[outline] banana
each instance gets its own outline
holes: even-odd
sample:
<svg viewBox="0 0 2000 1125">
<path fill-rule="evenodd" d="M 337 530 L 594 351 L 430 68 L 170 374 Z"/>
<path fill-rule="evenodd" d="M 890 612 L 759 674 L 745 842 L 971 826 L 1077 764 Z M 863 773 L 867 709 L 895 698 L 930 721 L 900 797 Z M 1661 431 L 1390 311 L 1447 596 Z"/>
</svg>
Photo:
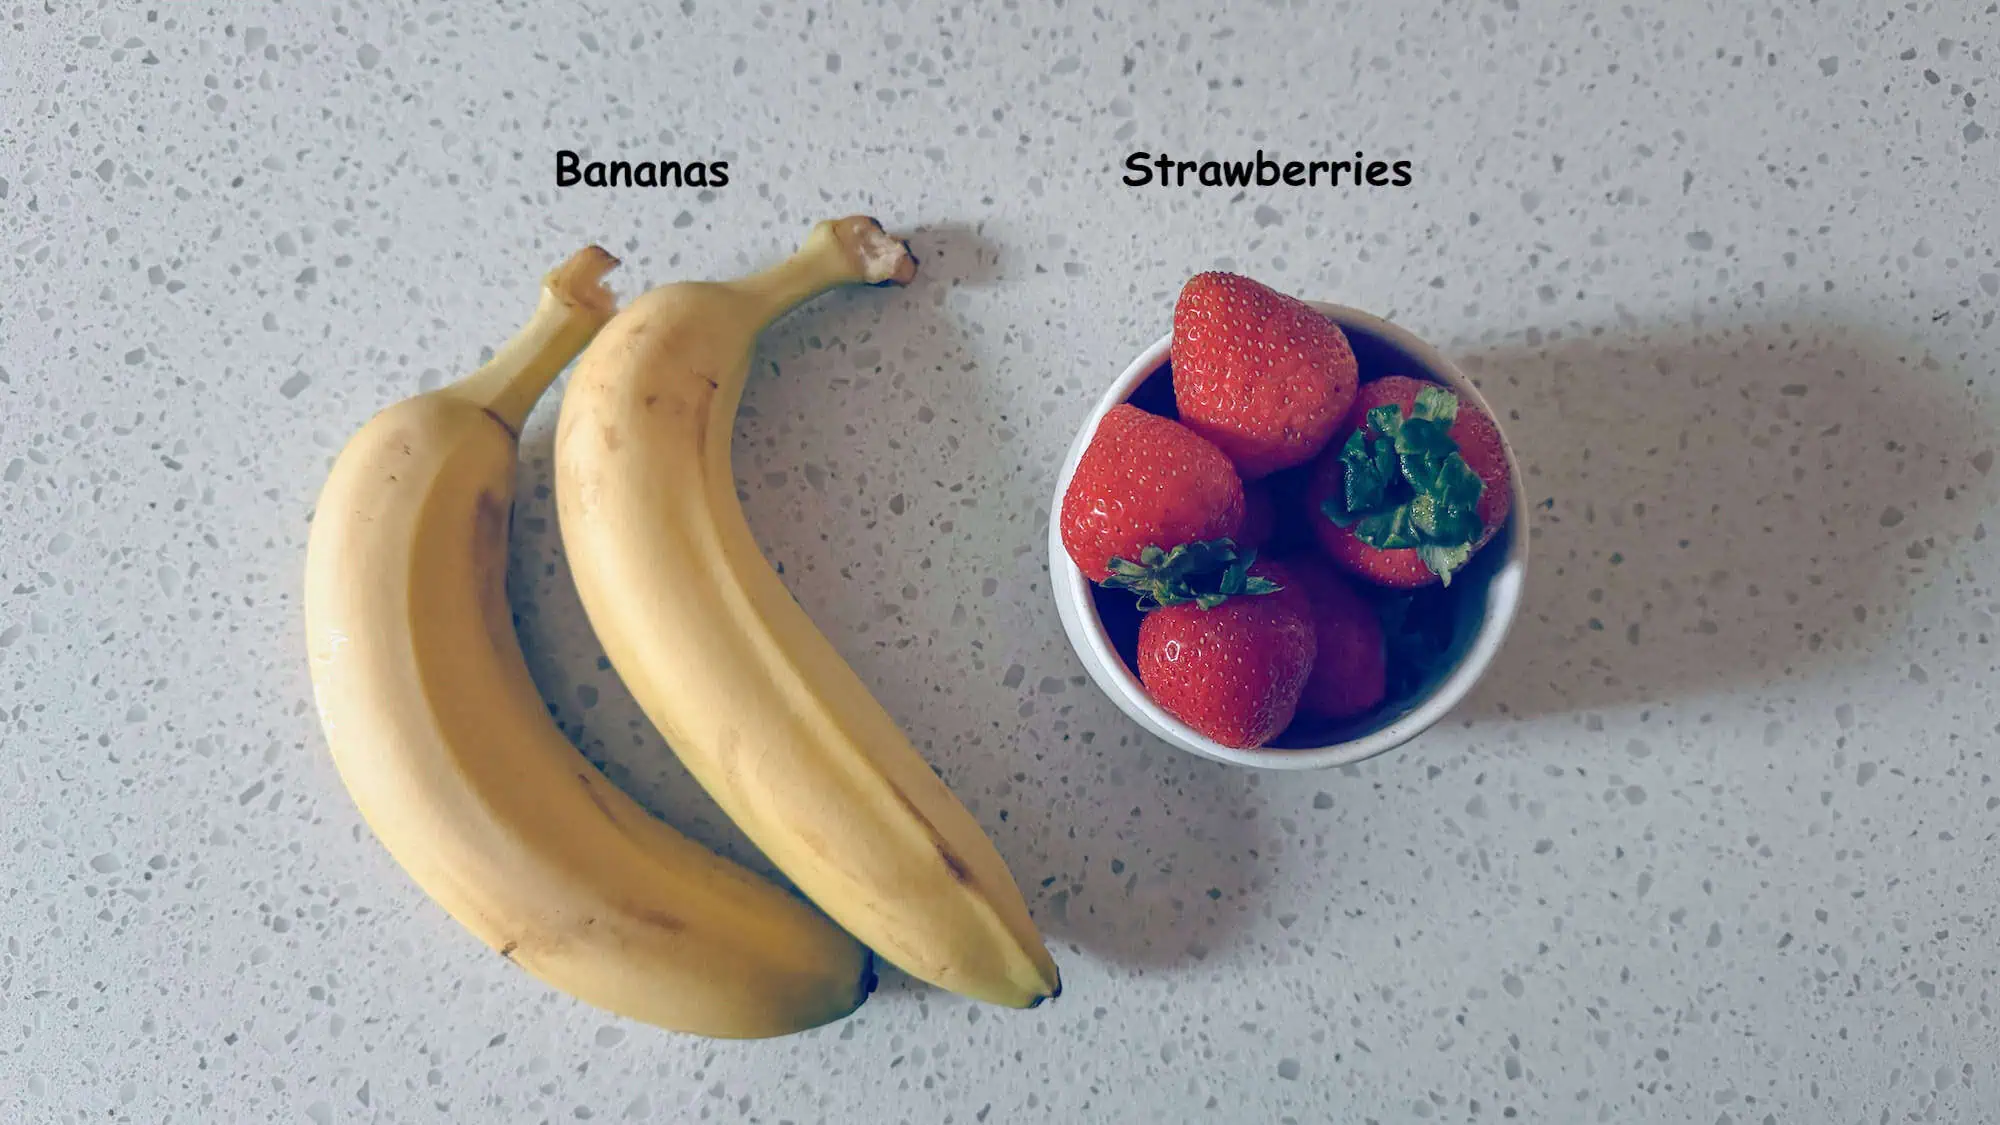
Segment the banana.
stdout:
<svg viewBox="0 0 2000 1125">
<path fill-rule="evenodd" d="M 616 261 L 593 246 L 550 273 L 534 318 L 479 371 L 447 387 L 387 407 L 343 448 L 321 493 L 309 540 L 304 596 L 313 685 L 322 725 L 341 778 L 375 835 L 424 890 L 479 939 L 549 985 L 609 1011 L 679 1031 L 732 1039 L 784 1035 L 845 1016 L 864 999 L 874 982 L 867 952 L 802 900 L 689 840 L 649 815 L 584 759 L 552 723 L 523 660 L 504 589 L 518 432 L 547 385 L 612 315 L 616 303 L 600 280 Z"/>
<path fill-rule="evenodd" d="M 763 272 L 728 282 L 686 282 L 652 289 L 619 313 L 580 357 L 566 390 L 556 433 L 556 486 L 561 536 L 587 616 L 616 671 L 694 776 L 789 879 L 878 955 L 924 981 L 994 1004 L 1028 1008 L 1060 992 L 1060 978 L 1006 864 L 973 817 L 939 779 L 762 558 L 738 501 L 731 466 L 733 424 L 757 336 L 768 323 L 799 303 L 838 285 L 904 283 L 914 276 L 916 260 L 873 220 L 860 216 L 817 224 L 795 256 Z"/>
</svg>

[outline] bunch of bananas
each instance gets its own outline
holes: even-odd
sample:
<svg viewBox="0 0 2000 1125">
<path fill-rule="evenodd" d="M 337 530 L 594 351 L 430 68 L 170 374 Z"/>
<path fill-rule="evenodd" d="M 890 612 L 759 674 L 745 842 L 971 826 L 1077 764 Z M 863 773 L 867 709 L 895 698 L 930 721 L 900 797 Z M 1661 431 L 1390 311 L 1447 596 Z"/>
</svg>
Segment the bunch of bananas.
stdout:
<svg viewBox="0 0 2000 1125">
<path fill-rule="evenodd" d="M 730 1038 L 776 1037 L 851 1013 L 874 988 L 871 951 L 922 980 L 994 1004 L 1029 1008 L 1060 992 L 1059 974 L 998 851 L 762 560 L 734 491 L 730 453 L 734 417 L 760 330 L 790 308 L 836 285 L 907 283 L 917 267 L 906 246 L 864 216 L 819 223 L 792 258 L 743 279 L 663 285 L 619 310 L 602 277 L 618 263 L 592 246 L 551 272 L 531 322 L 470 377 L 383 409 L 347 443 L 323 488 L 310 536 L 304 592 L 313 684 L 322 725 L 342 780 L 377 837 L 424 890 L 478 938 L 547 984 L 615 1013 L 683 1032 Z M 552 723 L 522 659 L 504 589 L 518 433 L 543 391 L 580 352 L 558 421 L 556 467 L 560 530 L 586 613 L 615 670 L 691 773 L 812 904 L 699 846 L 646 812 L 585 760 Z"/>
</svg>

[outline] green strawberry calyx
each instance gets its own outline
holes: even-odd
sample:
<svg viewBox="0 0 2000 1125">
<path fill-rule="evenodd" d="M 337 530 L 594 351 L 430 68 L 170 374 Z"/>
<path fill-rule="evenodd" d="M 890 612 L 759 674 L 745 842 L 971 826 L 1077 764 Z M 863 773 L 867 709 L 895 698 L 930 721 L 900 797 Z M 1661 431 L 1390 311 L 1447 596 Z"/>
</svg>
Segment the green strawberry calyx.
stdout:
<svg viewBox="0 0 2000 1125">
<path fill-rule="evenodd" d="M 1415 549 L 1424 564 L 1448 586 L 1452 575 L 1470 559 L 1484 529 L 1476 510 L 1485 484 L 1464 459 L 1449 432 L 1457 416 L 1459 400 L 1444 388 L 1431 386 L 1419 391 L 1407 420 L 1395 404 L 1370 409 L 1365 427 L 1358 427 L 1342 447 L 1343 489 L 1322 504 L 1322 512 L 1339 527 L 1351 528 L 1358 541 L 1380 550 Z"/>
<path fill-rule="evenodd" d="M 1239 549 L 1231 538 L 1189 542 L 1167 549 L 1152 544 L 1143 548 L 1136 561 L 1116 557 L 1109 561 L 1110 575 L 1098 584 L 1106 588 L 1132 591 L 1138 594 L 1138 608 L 1143 612 L 1191 602 L 1204 610 L 1215 608 L 1232 597 L 1275 593 L 1282 588 L 1277 582 L 1247 573 L 1256 556 L 1254 549 Z"/>
</svg>

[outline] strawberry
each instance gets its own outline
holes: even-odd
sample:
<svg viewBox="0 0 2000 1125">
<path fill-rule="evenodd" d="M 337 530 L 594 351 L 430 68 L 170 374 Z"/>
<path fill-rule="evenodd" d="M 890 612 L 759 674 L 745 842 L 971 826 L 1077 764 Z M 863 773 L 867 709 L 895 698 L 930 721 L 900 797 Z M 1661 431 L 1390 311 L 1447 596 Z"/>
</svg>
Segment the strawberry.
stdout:
<svg viewBox="0 0 2000 1125">
<path fill-rule="evenodd" d="M 1383 586 L 1410 588 L 1445 582 L 1497 533 L 1511 511 L 1509 472 L 1499 432 L 1490 418 L 1443 387 L 1412 377 L 1391 376 L 1363 385 L 1339 440 L 1319 459 L 1307 495 L 1309 519 L 1326 553 L 1344 570 Z"/>
<path fill-rule="evenodd" d="M 1310 607 L 1302 593 L 1289 586 L 1290 576 L 1278 564 L 1258 563 L 1248 568 L 1250 580 L 1277 587 L 1262 593 L 1245 593 L 1206 607 L 1200 602 L 1181 602 L 1145 613 L 1138 636 L 1138 673 L 1150 697 L 1167 712 L 1211 740 L 1233 748 L 1259 747 L 1282 732 L 1294 717 L 1315 657 L 1316 645 Z"/>
<path fill-rule="evenodd" d="M 1067 553 L 1088 578 L 1099 583 L 1112 575 L 1115 560 L 1138 560 L 1146 548 L 1169 549 L 1184 544 L 1224 539 L 1237 535 L 1244 517 L 1243 484 L 1226 456 L 1210 442 L 1175 421 L 1121 403 L 1104 416 L 1077 466 L 1062 500 L 1061 535 Z"/>
<path fill-rule="evenodd" d="M 1281 469 L 1310 461 L 1326 446 L 1354 400 L 1358 379 L 1357 361 L 1342 329 L 1309 306 L 1241 275 L 1211 272 L 1197 275 L 1184 284 L 1175 307 L 1171 351 L 1175 401 L 1182 423 L 1216 443 L 1234 462 L 1243 479 L 1254 480 Z"/>
<path fill-rule="evenodd" d="M 1314 625 L 1317 644 L 1316 655 L 1301 698 L 1300 713 L 1330 719 L 1344 719 L 1364 714 L 1382 702 L 1387 688 L 1387 653 L 1383 626 L 1373 606 L 1323 559 L 1309 555 L 1288 558 L 1284 564 L 1294 586 L 1305 595 Z"/>
</svg>

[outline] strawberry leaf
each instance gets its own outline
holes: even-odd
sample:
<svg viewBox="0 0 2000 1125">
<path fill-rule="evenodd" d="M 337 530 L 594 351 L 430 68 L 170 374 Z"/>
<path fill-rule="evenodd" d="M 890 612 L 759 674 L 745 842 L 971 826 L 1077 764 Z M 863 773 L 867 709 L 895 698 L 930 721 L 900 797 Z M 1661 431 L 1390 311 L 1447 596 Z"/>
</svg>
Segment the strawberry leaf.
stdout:
<svg viewBox="0 0 2000 1125">
<path fill-rule="evenodd" d="M 1424 564 L 1448 584 L 1451 574 L 1466 563 L 1484 530 L 1476 510 L 1485 484 L 1465 461 L 1450 431 L 1461 405 L 1454 394 L 1442 387 L 1428 386 L 1419 392 L 1407 419 L 1394 404 L 1371 408 L 1365 425 L 1349 436 L 1341 451 L 1342 487 L 1338 496 L 1322 503 L 1323 515 L 1367 545 L 1382 550 L 1417 549 Z"/>
<path fill-rule="evenodd" d="M 1099 584 L 1105 588 L 1131 591 L 1137 595 L 1140 612 L 1191 602 L 1206 610 L 1215 607 L 1232 597 L 1274 593 L 1282 587 L 1268 579 L 1247 574 L 1256 557 L 1255 550 L 1240 550 L 1230 538 L 1183 543 L 1167 551 L 1153 544 L 1143 548 L 1137 561 L 1115 558 L 1109 564 L 1111 574 Z"/>
<path fill-rule="evenodd" d="M 1376 442 L 1372 448 L 1358 428 L 1343 445 L 1341 457 L 1344 472 L 1342 504 L 1335 506 L 1330 500 L 1328 515 L 1343 527 L 1353 521 L 1346 513 L 1372 511 L 1382 506 L 1398 470 L 1394 460 L 1393 449 L 1388 443 Z"/>
<path fill-rule="evenodd" d="M 1454 394 L 1444 388 L 1433 385 L 1420 390 L 1413 403 L 1412 417 L 1421 420 L 1441 422 L 1448 428 L 1455 420 L 1460 404 Z"/>
<path fill-rule="evenodd" d="M 1367 417 L 1368 428 L 1372 429 L 1379 438 L 1394 442 L 1397 438 L 1404 423 L 1404 419 L 1400 409 L 1392 404 L 1374 408 L 1369 411 Z"/>
<path fill-rule="evenodd" d="M 1407 503 L 1382 512 L 1363 517 L 1354 524 L 1355 535 L 1363 542 L 1381 549 L 1406 549 L 1418 547 L 1422 542 L 1414 522 L 1411 506 Z"/>
<path fill-rule="evenodd" d="M 1472 555 L 1472 550 L 1469 544 L 1451 547 L 1444 547 L 1428 544 L 1417 547 L 1419 557 L 1430 570 L 1439 576 L 1442 584 L 1448 587 L 1454 572 L 1465 565 Z"/>
<path fill-rule="evenodd" d="M 1236 565 L 1232 565 L 1223 572 L 1218 588 L 1218 593 L 1224 597 L 1243 594 L 1245 588 L 1247 575 L 1242 567 Z"/>
</svg>

